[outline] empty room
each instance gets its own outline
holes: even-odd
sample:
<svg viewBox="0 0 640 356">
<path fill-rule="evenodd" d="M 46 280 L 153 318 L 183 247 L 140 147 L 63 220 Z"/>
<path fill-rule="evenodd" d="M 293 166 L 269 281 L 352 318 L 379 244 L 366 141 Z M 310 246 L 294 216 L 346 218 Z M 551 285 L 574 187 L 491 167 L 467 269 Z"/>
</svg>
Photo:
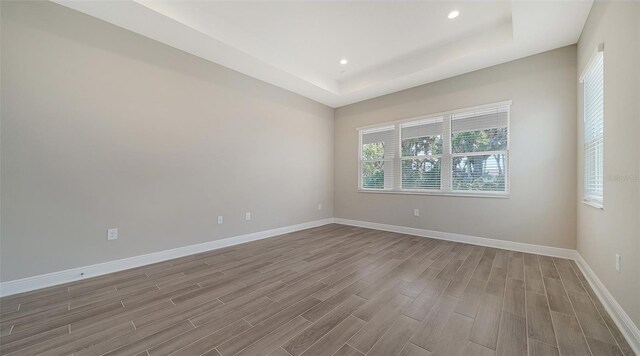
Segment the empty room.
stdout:
<svg viewBox="0 0 640 356">
<path fill-rule="evenodd" d="M 265 356 L 640 355 L 640 1 L 582 0 L 426 1 L 0 0 L 0 355 Z"/>
</svg>

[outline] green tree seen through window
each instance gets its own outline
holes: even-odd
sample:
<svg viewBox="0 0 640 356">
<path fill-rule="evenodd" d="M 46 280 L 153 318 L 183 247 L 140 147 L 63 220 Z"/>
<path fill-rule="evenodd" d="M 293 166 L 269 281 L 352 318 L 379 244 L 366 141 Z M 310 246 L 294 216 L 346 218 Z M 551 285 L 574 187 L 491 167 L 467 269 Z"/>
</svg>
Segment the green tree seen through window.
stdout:
<svg viewBox="0 0 640 356">
<path fill-rule="evenodd" d="M 505 158 L 504 154 L 482 154 L 480 155 L 458 156 L 453 158 L 453 164 L 452 181 L 454 190 L 505 191 Z M 452 153 L 470 153 L 492 151 L 499 151 L 507 149 L 507 128 L 495 128 L 482 130 L 452 133 Z"/>
<path fill-rule="evenodd" d="M 362 175 L 363 179 L 362 184 L 363 188 L 368 189 L 384 189 L 384 160 L 384 143 L 380 142 L 375 143 L 370 143 L 362 145 L 362 159 L 366 161 L 363 162 L 362 169 L 363 170 Z M 379 160 L 377 161 L 368 161 L 370 160 Z"/>
</svg>

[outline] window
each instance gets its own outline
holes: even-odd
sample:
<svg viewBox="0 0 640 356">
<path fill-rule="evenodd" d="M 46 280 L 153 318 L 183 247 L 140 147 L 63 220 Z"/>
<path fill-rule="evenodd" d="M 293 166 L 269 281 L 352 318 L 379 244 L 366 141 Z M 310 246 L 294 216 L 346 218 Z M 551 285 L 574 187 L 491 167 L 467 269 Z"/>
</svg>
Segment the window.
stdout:
<svg viewBox="0 0 640 356">
<path fill-rule="evenodd" d="M 495 191 L 504 192 L 506 188 L 506 181 L 505 177 L 508 154 L 507 128 L 508 122 L 509 107 L 499 107 L 455 114 L 451 116 L 452 185 L 452 191 Z"/>
<path fill-rule="evenodd" d="M 490 105 L 390 123 L 380 126 L 359 129 L 360 139 L 360 162 L 359 189 L 365 191 L 436 194 L 467 195 L 508 195 L 508 159 L 509 155 L 508 132 L 510 101 Z"/>
<path fill-rule="evenodd" d="M 362 187 L 365 189 L 391 189 L 394 185 L 394 172 L 393 167 L 395 152 L 394 146 L 395 138 L 395 126 L 383 127 L 368 130 L 361 131 L 361 155 Z"/>
<path fill-rule="evenodd" d="M 603 78 L 603 56 L 602 45 L 598 49 L 581 77 L 583 84 L 584 100 L 584 129 L 583 152 L 584 180 L 583 194 L 585 202 L 598 207 L 602 207 L 603 203 L 603 155 L 604 141 L 603 131 L 604 127 L 603 122 L 604 117 L 603 102 L 603 91 L 604 87 Z"/>
<path fill-rule="evenodd" d="M 402 189 L 441 189 L 441 162 L 443 154 L 443 117 L 401 124 L 401 151 L 402 161 L 401 163 Z"/>
</svg>

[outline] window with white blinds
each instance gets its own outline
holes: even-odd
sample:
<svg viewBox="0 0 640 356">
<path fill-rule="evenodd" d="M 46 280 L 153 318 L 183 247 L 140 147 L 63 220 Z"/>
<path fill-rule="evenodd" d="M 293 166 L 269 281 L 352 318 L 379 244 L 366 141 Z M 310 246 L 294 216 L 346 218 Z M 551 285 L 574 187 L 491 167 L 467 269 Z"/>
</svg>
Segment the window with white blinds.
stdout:
<svg viewBox="0 0 640 356">
<path fill-rule="evenodd" d="M 603 131 L 604 107 L 603 96 L 604 84 L 603 79 L 604 71 L 603 62 L 604 58 L 602 48 L 600 47 L 587 67 L 581 78 L 583 83 L 584 103 L 584 135 L 583 146 L 584 184 L 583 193 L 585 202 L 601 207 L 603 203 L 603 190 L 604 186 L 603 159 L 604 138 Z"/>
<path fill-rule="evenodd" d="M 510 110 L 510 102 L 499 103 L 389 123 L 378 126 L 359 129 L 360 141 L 360 158 L 359 189 L 367 191 L 379 191 L 413 193 L 438 194 L 508 195 L 508 163 L 509 153 L 508 130 Z"/>
<path fill-rule="evenodd" d="M 443 152 L 443 117 L 435 118 L 405 123 L 400 124 L 401 132 L 401 161 L 402 189 L 441 189 L 441 164 Z"/>
<path fill-rule="evenodd" d="M 396 149 L 396 133 L 395 126 L 386 126 L 370 129 L 362 130 L 360 135 L 361 139 L 361 187 L 364 189 L 392 189 L 394 185 L 394 161 Z"/>
<path fill-rule="evenodd" d="M 452 191 L 493 191 L 504 192 L 506 188 L 506 174 L 508 158 L 508 125 L 509 105 L 494 107 L 453 114 L 451 124 L 452 176 Z"/>
</svg>

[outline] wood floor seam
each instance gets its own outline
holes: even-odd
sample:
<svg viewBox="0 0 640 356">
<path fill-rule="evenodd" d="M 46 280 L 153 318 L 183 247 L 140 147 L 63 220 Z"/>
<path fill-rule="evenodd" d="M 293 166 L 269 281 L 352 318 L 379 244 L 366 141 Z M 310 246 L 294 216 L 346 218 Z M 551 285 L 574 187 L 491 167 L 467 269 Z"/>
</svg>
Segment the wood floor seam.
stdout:
<svg viewBox="0 0 640 356">
<path fill-rule="evenodd" d="M 576 318 L 577 322 L 580 327 L 585 343 L 591 355 L 594 355 L 589 344 L 589 343 L 586 338 L 584 332 L 584 330 L 581 325 L 579 318 L 577 318 L 577 314 L 574 307 L 573 303 L 569 297 L 569 302 L 572 308 L 574 316 L 576 316 Z M 560 281 L 565 289 L 566 291 L 566 285 L 565 285 L 561 274 L 560 276 Z M 555 260 L 554 263 L 555 265 Z"/>
<path fill-rule="evenodd" d="M 524 317 L 525 319 L 525 328 L 526 332 L 525 336 L 526 344 L 526 348 L 527 354 L 530 354 L 531 352 L 529 337 L 528 336 L 529 322 L 527 314 L 525 309 Z M 523 297 L 525 308 L 526 309 L 527 302 L 526 291 L 527 290 L 526 285 L 527 277 L 526 279 L 526 275 L 523 282 L 524 284 L 524 290 Z M 536 258 L 538 258 L 537 255 Z"/>
<path fill-rule="evenodd" d="M 559 351 L 560 349 L 560 342 L 559 344 L 558 339 L 557 328 L 555 324 L 554 326 L 553 318 L 551 318 L 551 324 L 553 328 L 554 332 L 554 335 L 556 343 L 555 344 L 558 349 Z M 546 292 L 546 286 L 543 285 L 545 293 L 544 296 L 546 300 L 549 313 L 551 316 L 551 310 L 549 306 L 549 300 L 548 296 Z M 525 285 L 526 283 L 526 278 L 525 280 Z M 556 268 L 557 270 L 557 265 Z"/>
</svg>

